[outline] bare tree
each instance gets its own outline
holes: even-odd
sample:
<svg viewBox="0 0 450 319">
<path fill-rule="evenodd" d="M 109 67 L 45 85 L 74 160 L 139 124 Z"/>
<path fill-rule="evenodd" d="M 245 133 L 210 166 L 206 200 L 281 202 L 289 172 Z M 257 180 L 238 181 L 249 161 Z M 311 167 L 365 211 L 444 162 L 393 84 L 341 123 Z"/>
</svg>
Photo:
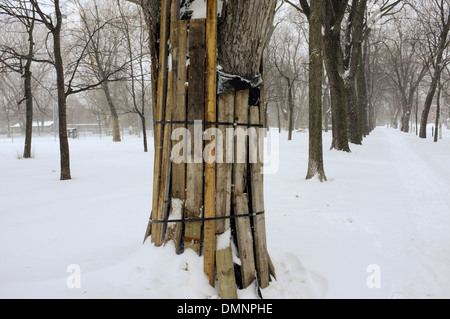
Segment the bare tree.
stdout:
<svg viewBox="0 0 450 319">
<path fill-rule="evenodd" d="M 428 66 L 427 61 L 421 58 L 419 47 L 421 44 L 418 39 L 414 25 L 409 24 L 410 20 L 404 19 L 399 19 L 392 22 L 393 33 L 395 37 L 386 39 L 383 43 L 388 56 L 386 68 L 386 74 L 399 91 L 399 96 L 402 114 L 401 115 L 401 130 L 404 132 L 409 132 L 411 115 L 416 93 L 421 82 L 426 75 Z"/>
<path fill-rule="evenodd" d="M 324 169 L 323 160 L 322 123 L 322 87 L 324 72 L 323 68 L 322 41 L 323 0 L 313 0 L 309 5 L 307 1 L 300 1 L 300 5 L 309 22 L 309 153 L 308 170 L 306 179 L 311 179 L 316 176 L 322 182 L 327 180 Z"/>
<path fill-rule="evenodd" d="M 296 88 L 299 80 L 303 72 L 303 68 L 300 61 L 302 45 L 304 40 L 297 32 L 293 32 L 287 28 L 283 28 L 279 27 L 276 32 L 276 35 L 270 45 L 271 49 L 267 52 L 270 54 L 269 59 L 281 77 L 286 82 L 287 90 L 287 118 L 288 139 L 292 140 L 294 125 L 294 116 Z"/>
<path fill-rule="evenodd" d="M 132 106 L 133 112 L 137 114 L 140 118 L 143 137 L 144 152 L 148 152 L 147 133 L 146 110 L 146 104 L 147 97 L 146 93 L 147 89 L 146 81 L 147 73 L 145 69 L 146 60 L 149 56 L 148 51 L 144 45 L 147 38 L 144 26 L 145 23 L 142 15 L 140 11 L 131 16 L 125 12 L 123 7 L 118 0 L 117 4 L 119 11 L 122 24 L 121 29 L 123 33 L 125 41 L 127 54 L 127 60 L 129 60 L 128 74 L 129 78 L 127 88 L 132 100 Z M 133 27 L 137 30 L 137 43 L 133 44 L 133 28 L 129 21 L 131 19 L 137 22 L 137 26 Z"/>
<path fill-rule="evenodd" d="M 431 81 L 426 98 L 421 120 L 420 131 L 419 138 L 427 138 L 427 126 L 429 114 L 433 100 L 435 96 L 440 77 L 448 61 L 446 56 L 446 52 L 449 44 L 450 18 L 450 2 L 447 0 L 433 0 L 429 1 L 410 2 L 416 11 L 423 28 L 424 39 L 422 40 L 426 43 L 428 51 L 429 63 L 431 70 Z"/>
<path fill-rule="evenodd" d="M 10 18 L 5 22 L 19 22 L 22 26 L 27 34 L 28 52 L 20 53 L 15 48 L 11 47 L 7 44 L 0 45 L 0 62 L 8 69 L 21 74 L 24 79 L 24 98 L 17 102 L 21 104 L 24 100 L 26 105 L 25 144 L 23 154 L 23 158 L 31 158 L 31 153 L 33 126 L 33 105 L 32 76 L 31 67 L 34 59 L 35 47 L 34 33 L 35 25 L 35 18 L 36 14 L 27 1 L 18 0 L 14 1 L 7 0 L 0 4 L 0 15 L 5 15 Z"/>
</svg>

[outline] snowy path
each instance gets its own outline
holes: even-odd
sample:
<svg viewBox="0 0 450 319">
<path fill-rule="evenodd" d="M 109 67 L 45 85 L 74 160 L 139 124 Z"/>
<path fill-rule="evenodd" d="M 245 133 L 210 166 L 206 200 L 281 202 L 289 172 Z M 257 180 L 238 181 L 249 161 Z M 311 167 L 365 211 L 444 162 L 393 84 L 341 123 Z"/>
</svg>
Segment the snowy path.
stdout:
<svg viewBox="0 0 450 319">
<path fill-rule="evenodd" d="M 304 137 L 297 136 L 293 146 L 284 144 L 282 150 L 291 160 L 282 164 L 278 176 L 269 176 L 266 180 L 269 219 L 269 236 L 272 240 L 271 249 L 282 260 L 296 255 L 295 261 L 279 263 L 278 268 L 292 276 L 292 268 L 298 267 L 297 272 L 303 274 L 302 280 L 308 284 L 298 294 L 303 297 L 321 298 L 446 298 L 450 296 L 450 209 L 449 197 L 450 169 L 447 163 L 450 156 L 450 146 L 448 138 L 436 145 L 429 140 L 423 141 L 414 136 L 389 129 L 379 128 L 365 140 L 364 146 L 351 145 L 352 154 L 325 151 L 325 166 L 329 182 L 322 185 L 316 181 L 304 181 L 306 155 L 301 155 L 299 149 L 306 147 Z M 370 274 L 366 269 L 371 265 L 378 265 L 381 271 L 381 288 L 369 289 L 366 282 Z M 330 145 L 330 135 L 325 137 L 324 145 Z M 279 289 L 276 294 L 290 293 Z M 274 215 L 281 210 L 284 217 Z"/>
<path fill-rule="evenodd" d="M 409 216 L 414 226 L 410 245 L 407 252 L 416 273 L 416 283 L 423 285 L 419 291 L 414 291 L 415 297 L 450 297 L 450 245 L 450 208 L 450 167 L 434 161 L 433 158 L 440 158 L 438 154 L 434 154 L 435 150 L 439 150 L 443 146 L 438 144 L 432 144 L 428 141 L 417 140 L 409 137 L 401 136 L 401 133 L 389 131 L 381 131 L 386 135 L 386 139 L 389 143 L 400 182 L 405 191 L 405 206 L 409 212 Z M 449 160 L 450 152 L 446 154 Z"/>
</svg>

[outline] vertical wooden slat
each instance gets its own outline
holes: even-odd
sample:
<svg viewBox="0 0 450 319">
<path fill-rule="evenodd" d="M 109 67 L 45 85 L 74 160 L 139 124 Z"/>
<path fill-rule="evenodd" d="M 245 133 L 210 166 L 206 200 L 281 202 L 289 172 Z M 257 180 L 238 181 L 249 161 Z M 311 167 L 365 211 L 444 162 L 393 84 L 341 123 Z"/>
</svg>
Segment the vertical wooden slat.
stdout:
<svg viewBox="0 0 450 319">
<path fill-rule="evenodd" d="M 186 121 L 186 90 L 185 86 L 186 80 L 187 33 L 187 20 L 180 20 L 175 22 L 173 26 L 173 34 L 172 55 L 173 53 L 172 70 L 173 87 L 172 98 L 172 121 Z M 184 214 L 184 205 L 186 198 L 186 155 L 180 164 L 172 162 L 171 179 L 172 177 L 171 188 L 171 192 L 172 200 L 179 201 L 179 206 L 178 204 L 175 210 L 172 206 L 168 218 L 181 219 Z M 165 243 L 173 240 L 177 252 L 179 252 L 180 242 L 182 233 L 182 223 L 168 224 L 165 239 Z M 186 124 L 172 124 L 172 131 L 182 128 L 186 128 Z M 180 142 L 178 141 L 172 141 L 172 147 Z M 187 151 L 187 145 L 182 150 Z M 181 211 L 176 211 L 180 209 L 181 207 Z"/>
<path fill-rule="evenodd" d="M 267 250 L 265 220 L 265 215 L 264 214 L 253 217 L 256 266 L 258 277 L 259 286 L 262 288 L 268 287 L 270 278 L 269 273 L 269 258 Z M 262 163 L 258 158 L 257 163 L 250 163 L 251 171 L 251 193 L 253 212 L 254 214 L 264 212 L 264 197 Z M 258 125 L 260 122 L 259 107 L 255 106 L 250 106 L 249 117 L 250 123 Z M 249 146 L 256 148 L 256 153 L 258 153 L 259 143 L 258 141 L 260 130 L 256 129 L 254 134 L 250 137 Z"/>
<path fill-rule="evenodd" d="M 231 126 L 219 125 L 218 129 L 222 134 L 222 142 L 223 150 L 215 154 L 218 156 L 216 167 L 216 216 L 219 217 L 229 216 L 231 208 L 231 192 L 232 170 L 232 163 L 227 163 L 227 158 L 234 153 L 227 144 L 227 130 Z M 235 96 L 234 91 L 218 95 L 217 110 L 218 113 L 217 117 L 219 123 L 233 123 L 234 119 L 234 104 Z M 216 223 L 216 234 L 223 234 L 230 226 L 230 220 L 218 220 Z"/>
<path fill-rule="evenodd" d="M 219 288 L 219 296 L 223 299 L 238 299 L 236 282 L 233 259 L 232 255 L 231 240 L 231 231 L 229 230 L 222 234 L 217 236 L 217 246 L 216 257 L 217 273 Z"/>
<path fill-rule="evenodd" d="M 203 121 L 205 116 L 205 100 L 206 42 L 206 19 L 194 19 L 190 21 L 189 36 L 189 54 L 190 58 L 188 84 L 188 104 L 187 117 L 188 121 Z M 191 149 L 192 153 L 191 159 L 191 163 L 187 164 L 186 211 L 186 219 L 197 219 L 202 217 L 203 193 L 203 124 L 197 124 L 198 132 L 196 137 L 195 126 L 189 123 L 188 128 L 191 135 Z M 185 224 L 185 236 L 184 249 L 193 249 L 199 256 L 201 253 L 201 242 L 202 222 L 189 222 Z M 195 150 L 195 143 L 200 144 L 196 146 L 200 149 Z"/>
<path fill-rule="evenodd" d="M 234 211 L 235 215 L 244 215 L 249 214 L 249 204 L 247 178 L 248 166 L 246 153 L 241 156 L 239 152 L 243 151 L 247 151 L 248 141 L 246 134 L 247 127 L 239 127 L 236 129 L 241 131 L 236 138 L 233 177 L 233 182 L 234 186 L 233 193 Z M 255 266 L 253 240 L 250 217 L 242 217 L 236 219 L 235 223 L 236 227 L 236 231 L 239 253 L 239 257 L 241 261 L 241 272 L 243 288 L 247 288 L 255 280 Z M 248 124 L 248 112 L 249 90 L 236 91 L 235 108 L 235 112 L 234 119 L 236 123 L 244 124 Z M 239 138 L 240 133 L 244 138 Z"/>
<path fill-rule="evenodd" d="M 155 155 L 154 168 L 153 187 L 152 208 L 151 219 L 156 220 L 161 219 L 158 215 L 159 197 L 159 189 L 161 182 L 162 151 L 163 145 L 162 137 L 164 126 L 160 124 L 155 124 Z M 168 45 L 160 45 L 159 56 L 159 64 L 157 96 L 157 103 L 155 113 L 155 121 L 161 121 L 165 118 L 167 78 L 168 49 Z M 160 31 L 161 43 L 167 43 L 169 35 L 170 5 L 172 0 L 161 0 L 161 20 Z M 152 234 L 152 243 L 156 243 L 156 238 L 160 236 L 162 229 L 162 225 L 149 223 L 145 236 L 144 241 Z"/>
<path fill-rule="evenodd" d="M 206 82 L 206 106 L 205 119 L 209 122 L 216 122 L 216 77 L 217 55 L 217 0 L 207 0 L 206 44 L 207 51 Z M 215 281 L 215 221 L 206 221 L 204 224 L 204 270 L 209 279 L 210 284 L 214 287 Z M 213 155 L 208 153 L 205 165 L 205 196 L 204 200 L 205 214 L 205 218 L 215 218 L 215 166 L 214 159 L 210 157 Z M 209 128 L 215 128 L 215 125 L 209 125 Z"/>
<path fill-rule="evenodd" d="M 166 220 L 170 206 L 170 192 L 171 162 L 171 141 L 172 125 L 169 123 L 164 125 L 163 135 L 162 152 L 161 177 L 158 196 L 158 207 L 157 216 L 158 220 Z M 170 122 L 172 118 L 172 102 L 174 86 L 173 85 L 173 68 L 171 67 L 173 56 L 174 30 L 173 26 L 178 17 L 179 7 L 179 0 L 171 0 L 170 19 L 170 24 L 169 41 L 170 45 L 168 62 L 167 85 L 165 113 L 165 121 Z M 154 235 L 152 231 L 152 240 L 154 240 L 155 246 L 162 246 L 167 224 L 158 224 L 157 232 Z"/>
<path fill-rule="evenodd" d="M 231 224 L 229 219 L 225 219 L 216 221 L 217 246 L 216 257 L 217 276 L 219 287 L 219 294 L 222 299 L 237 299 L 237 290 L 233 258 L 231 244 Z M 231 207 L 232 163 L 227 163 L 227 157 L 234 152 L 227 144 L 227 129 L 230 125 L 218 125 L 218 131 L 222 132 L 216 138 L 222 140 L 218 140 L 216 152 L 217 159 L 216 168 L 216 217 L 222 217 L 230 216 Z M 234 92 L 231 92 L 219 95 L 217 103 L 217 119 L 219 123 L 232 123 L 234 115 Z"/>
</svg>

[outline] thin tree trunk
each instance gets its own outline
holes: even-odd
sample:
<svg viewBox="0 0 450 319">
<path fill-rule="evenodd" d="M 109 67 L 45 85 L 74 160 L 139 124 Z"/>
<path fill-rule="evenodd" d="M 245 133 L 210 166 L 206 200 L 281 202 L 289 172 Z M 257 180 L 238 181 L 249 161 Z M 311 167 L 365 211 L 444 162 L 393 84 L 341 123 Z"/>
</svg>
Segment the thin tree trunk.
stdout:
<svg viewBox="0 0 450 319">
<path fill-rule="evenodd" d="M 104 81 L 102 85 L 102 88 L 105 94 L 105 95 L 110 111 L 113 122 L 113 142 L 121 142 L 120 126 L 118 113 L 112 98 L 109 87 L 108 81 Z"/>
<path fill-rule="evenodd" d="M 143 140 L 144 152 L 147 153 L 148 151 L 147 133 L 146 124 L 146 120 L 145 116 L 140 114 L 140 116 L 139 114 L 141 120 L 142 126 Z"/>
<path fill-rule="evenodd" d="M 440 76 L 440 71 L 436 70 L 434 75 L 433 76 L 431 84 L 425 101 L 424 109 L 422 113 L 420 129 L 419 137 L 424 139 L 427 138 L 427 127 L 429 114 L 431 109 L 431 105 L 435 95 L 437 88 L 438 81 Z"/>
<path fill-rule="evenodd" d="M 441 93 L 442 87 L 440 81 L 439 82 L 438 86 L 437 101 L 436 117 L 435 122 L 435 127 L 434 142 L 437 143 L 439 138 L 439 134 L 438 129 L 440 121 L 441 103 Z"/>
<path fill-rule="evenodd" d="M 288 88 L 288 107 L 289 105 L 288 114 L 288 140 L 291 141 L 293 136 L 294 122 L 294 111 L 293 90 L 291 83 L 289 81 Z"/>
<path fill-rule="evenodd" d="M 61 52 L 61 38 L 62 16 L 59 5 L 59 0 L 55 0 L 55 7 L 57 22 L 56 26 L 52 31 L 54 43 L 54 51 L 55 67 L 57 79 L 58 106 L 59 124 L 60 161 L 61 168 L 60 177 L 61 180 L 71 180 L 70 160 L 69 146 L 67 132 L 67 109 L 65 88 L 64 67 Z"/>
<path fill-rule="evenodd" d="M 31 19 L 30 24 L 27 31 L 28 33 L 28 45 L 29 49 L 28 56 L 24 70 L 24 83 L 26 106 L 26 119 L 25 140 L 25 144 L 24 149 L 23 158 L 32 158 L 31 149 L 32 144 L 33 122 L 33 100 L 31 83 L 32 79 L 31 67 L 34 50 L 34 39 L 33 35 L 34 29 L 34 21 L 35 20 Z"/>
<path fill-rule="evenodd" d="M 31 83 L 32 78 L 32 74 L 30 69 L 31 65 L 31 60 L 28 60 L 25 67 L 24 82 L 25 93 L 26 107 L 26 114 L 25 137 L 25 144 L 24 149 L 23 158 L 32 158 L 31 149 L 32 144 L 33 122 L 33 101 Z"/>
</svg>

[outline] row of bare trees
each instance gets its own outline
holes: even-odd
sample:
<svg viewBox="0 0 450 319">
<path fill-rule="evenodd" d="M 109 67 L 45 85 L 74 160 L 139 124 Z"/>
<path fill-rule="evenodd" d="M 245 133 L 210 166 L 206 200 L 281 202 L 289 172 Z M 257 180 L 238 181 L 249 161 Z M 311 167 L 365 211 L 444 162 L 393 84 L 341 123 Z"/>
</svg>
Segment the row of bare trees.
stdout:
<svg viewBox="0 0 450 319">
<path fill-rule="evenodd" d="M 24 159 L 31 157 L 31 144 L 33 125 L 34 104 L 48 105 L 53 98 L 57 104 L 58 126 L 61 163 L 61 180 L 71 180 L 69 146 L 67 132 L 67 101 L 70 96 L 82 96 L 78 101 L 86 100 L 85 108 L 91 108 L 96 113 L 101 113 L 99 104 L 92 107 L 93 93 L 101 91 L 108 108 L 108 112 L 113 124 L 113 141 L 121 142 L 119 119 L 120 112 L 137 114 L 140 118 L 143 135 L 144 150 L 148 151 L 146 132 L 148 111 L 150 104 L 146 94 L 150 88 L 150 60 L 147 40 L 148 32 L 142 11 L 125 1 L 41 0 L 5 0 L 0 3 L 0 21 L 3 29 L 9 31 L 0 40 L 0 73 L 1 81 L 7 84 L 2 89 L 2 109 L 9 126 L 11 113 L 20 111 L 22 102 L 26 104 Z M 15 83 L 18 76 L 23 77 L 23 84 L 11 90 L 7 89 L 13 77 Z M 43 92 L 49 96 L 39 99 Z M 43 113 L 48 115 L 54 111 L 47 111 Z"/>
<path fill-rule="evenodd" d="M 323 171 L 321 132 L 332 124 L 332 149 L 349 152 L 351 144 L 362 144 L 364 139 L 375 127 L 388 119 L 395 127 L 399 121 L 401 131 L 409 132 L 414 118 L 417 134 L 426 139 L 432 103 L 437 104 L 434 127 L 438 127 L 442 112 L 446 110 L 442 102 L 447 96 L 445 85 L 448 81 L 448 50 L 450 22 L 449 0 L 425 1 L 421 0 L 401 1 L 376 0 L 300 1 L 286 0 L 279 2 L 278 16 L 273 37 L 266 49 L 266 63 L 267 99 L 266 114 L 272 114 L 277 120 L 278 127 L 285 126 L 289 133 L 288 138 L 292 139 L 292 131 L 302 125 L 309 127 L 310 141 L 310 161 L 307 178 L 317 175 L 320 180 L 327 180 Z M 314 33 L 312 17 L 315 12 L 322 25 L 318 35 Z M 323 68 L 319 66 L 319 60 L 323 62 Z"/>
</svg>

